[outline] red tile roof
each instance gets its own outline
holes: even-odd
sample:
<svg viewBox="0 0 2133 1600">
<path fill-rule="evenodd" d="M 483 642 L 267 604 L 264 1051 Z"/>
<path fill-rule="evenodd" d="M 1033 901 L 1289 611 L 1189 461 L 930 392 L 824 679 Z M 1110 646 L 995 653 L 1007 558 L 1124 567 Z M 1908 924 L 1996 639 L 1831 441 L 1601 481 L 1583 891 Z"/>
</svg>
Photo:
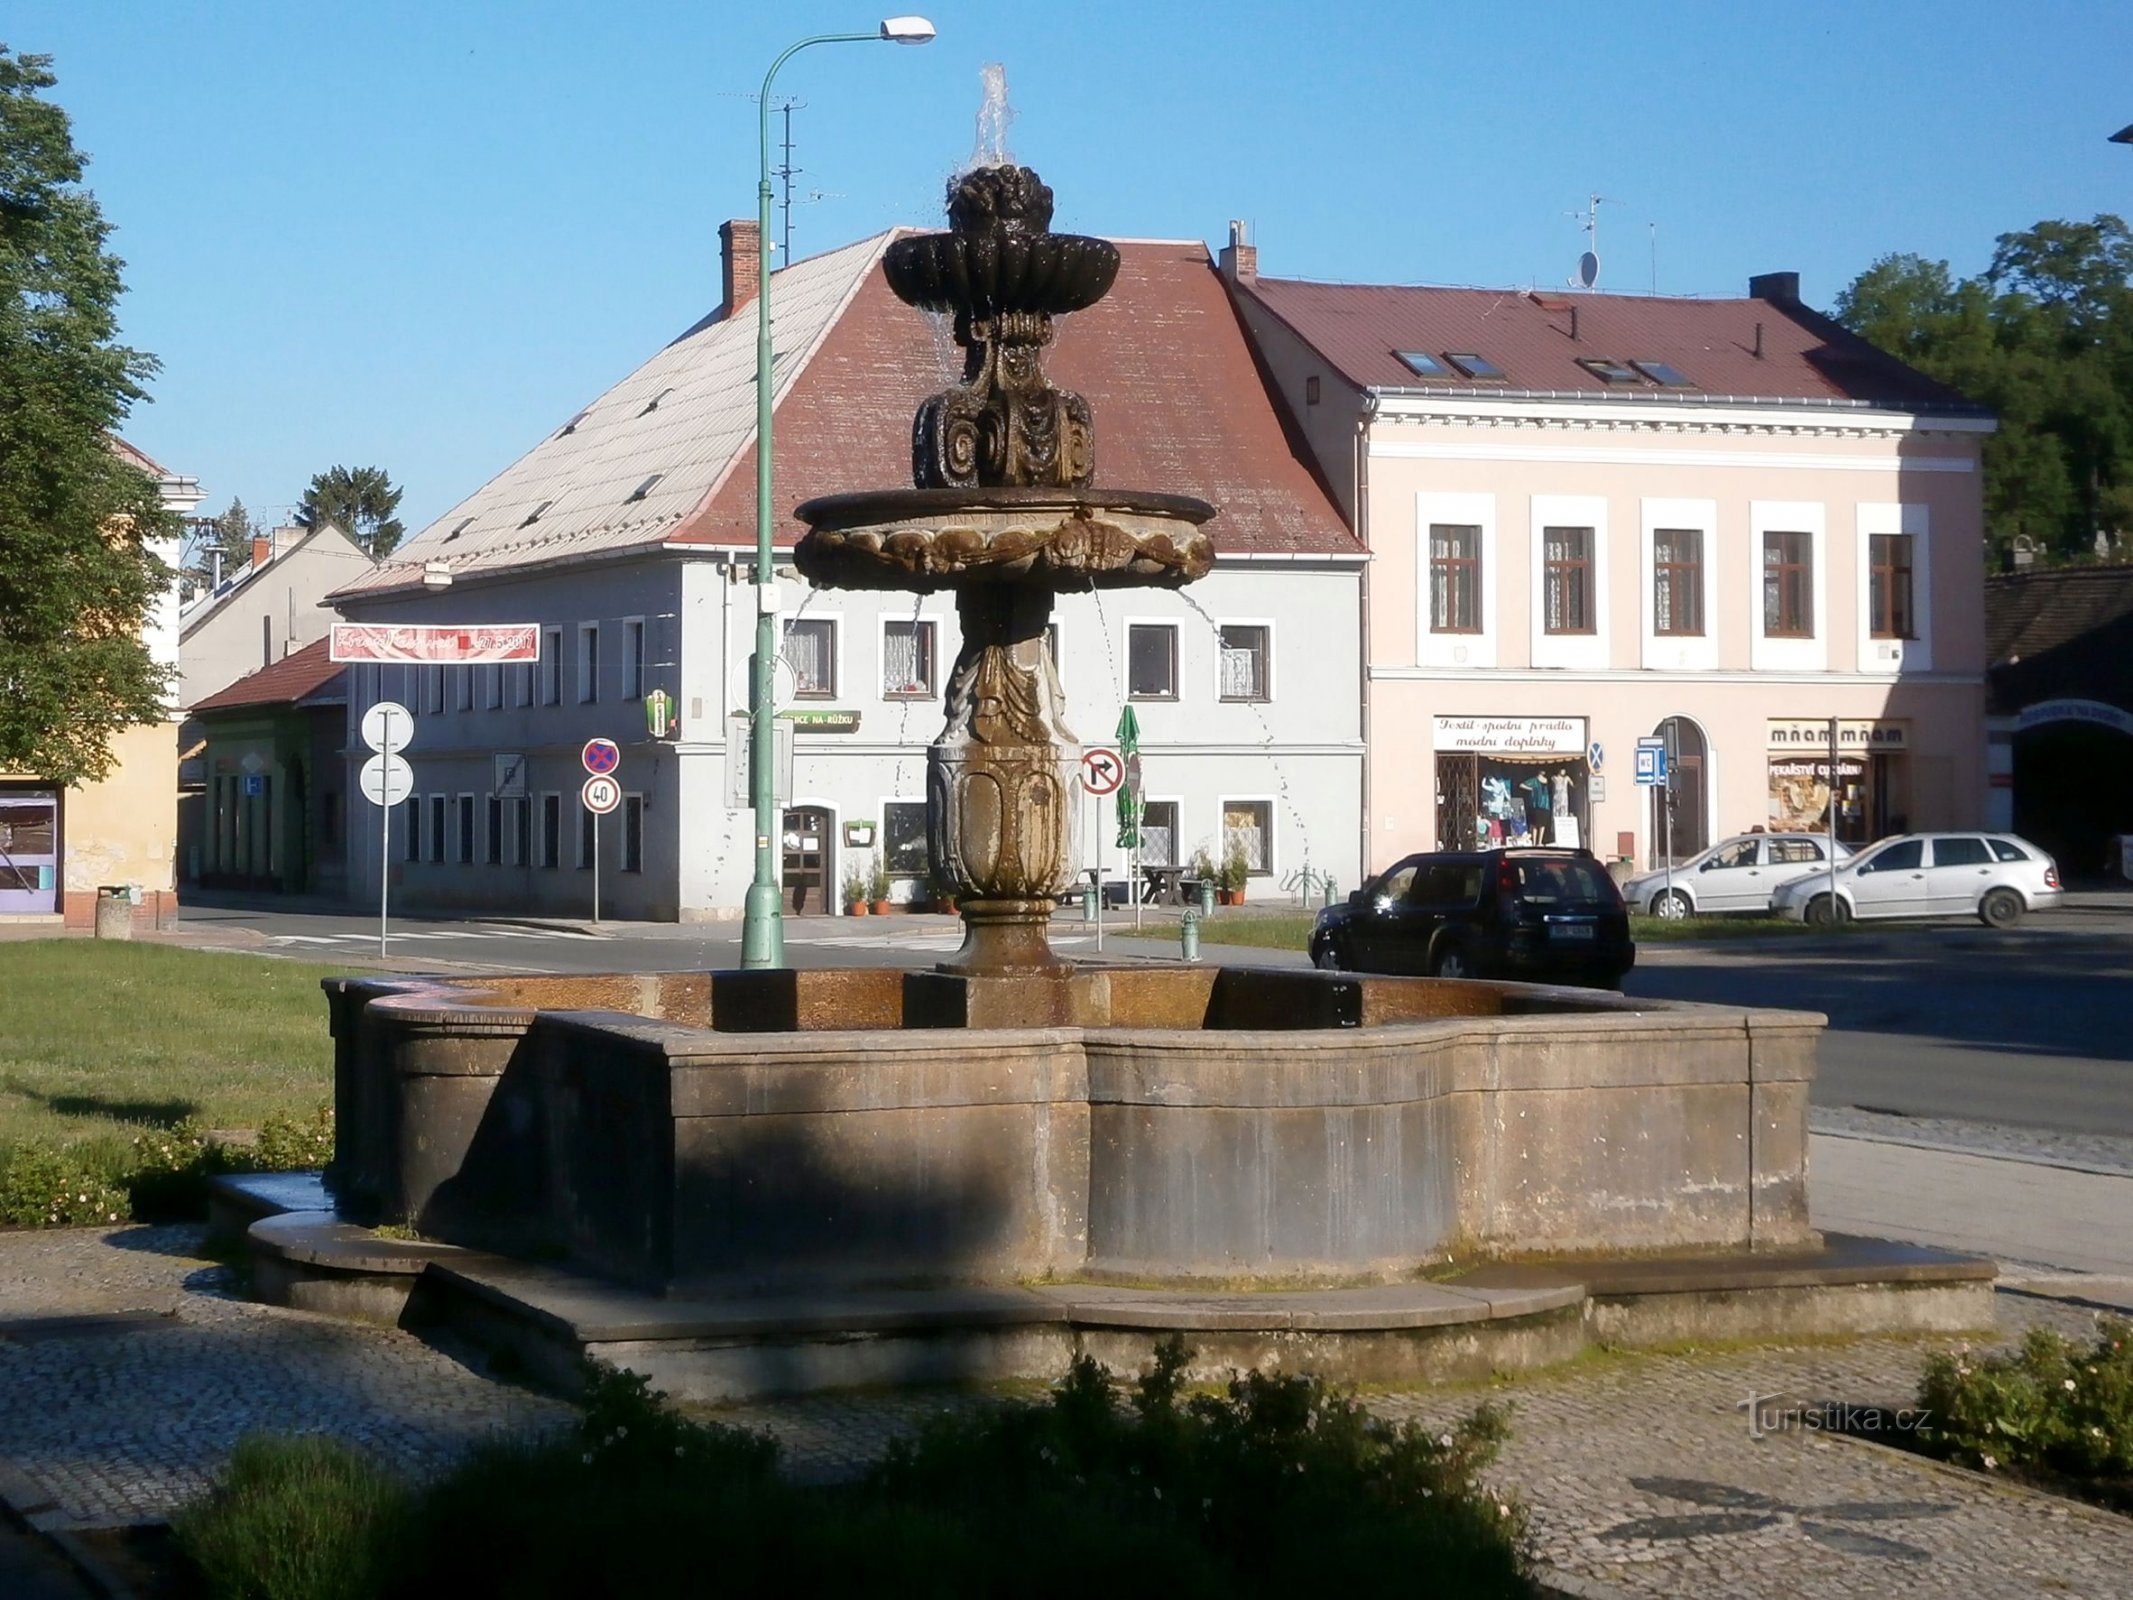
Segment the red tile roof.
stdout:
<svg viewBox="0 0 2133 1600">
<path fill-rule="evenodd" d="M 1984 594 L 1988 655 L 1988 709 L 2008 714 L 2043 700 L 2067 697 L 2096 699 L 2133 710 L 2133 580 L 2133 565 L 2100 565 L 1999 574 L 1988 577 Z"/>
<path fill-rule="evenodd" d="M 1207 530 L 1218 553 L 1363 554 L 1290 433 L 1219 277 L 1198 242 L 1120 242 L 1121 267 L 1112 293 L 1094 307 L 1060 319 L 1046 367 L 1055 384 L 1083 393 L 1095 412 L 1095 483 L 1111 489 L 1146 489 L 1197 496 L 1219 507 Z M 789 518 L 790 507 L 819 494 L 910 485 L 911 416 L 924 397 L 959 380 L 962 360 L 944 318 L 934 319 L 897 301 L 877 263 L 777 410 L 774 504 L 787 514 L 776 535 L 787 546 L 805 529 Z M 755 451 L 746 445 L 715 495 L 677 531 L 677 542 L 746 545 L 755 537 Z"/>
<path fill-rule="evenodd" d="M 293 704 L 323 691 L 346 670 L 343 665 L 329 661 L 329 640 L 322 639 L 249 674 L 191 707 L 191 713 Z"/>
<path fill-rule="evenodd" d="M 1356 387 L 1479 393 L 1514 391 L 1600 397 L 1862 402 L 1901 409 L 1976 409 L 1958 395 L 1797 302 L 1762 299 L 1711 299 L 1410 286 L 1345 285 L 1260 277 L 1244 286 Z M 1502 383 L 1419 376 L 1397 356 L 1400 351 L 1480 353 L 1504 372 Z M 1695 387 L 1688 389 L 1609 383 L 1578 363 L 1579 358 L 1667 362 Z"/>
</svg>

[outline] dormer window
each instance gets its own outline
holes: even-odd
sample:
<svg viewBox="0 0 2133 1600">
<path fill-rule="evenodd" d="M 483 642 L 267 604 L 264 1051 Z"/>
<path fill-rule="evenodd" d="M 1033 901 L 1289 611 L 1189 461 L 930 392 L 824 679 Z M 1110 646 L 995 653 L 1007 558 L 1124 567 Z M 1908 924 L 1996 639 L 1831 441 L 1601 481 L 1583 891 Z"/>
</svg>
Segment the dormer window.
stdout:
<svg viewBox="0 0 2133 1600">
<path fill-rule="evenodd" d="M 1461 376 L 1475 380 L 1500 382 L 1505 380 L 1505 374 L 1496 364 L 1480 354 L 1471 352 L 1445 352 L 1444 360 Z"/>
</svg>

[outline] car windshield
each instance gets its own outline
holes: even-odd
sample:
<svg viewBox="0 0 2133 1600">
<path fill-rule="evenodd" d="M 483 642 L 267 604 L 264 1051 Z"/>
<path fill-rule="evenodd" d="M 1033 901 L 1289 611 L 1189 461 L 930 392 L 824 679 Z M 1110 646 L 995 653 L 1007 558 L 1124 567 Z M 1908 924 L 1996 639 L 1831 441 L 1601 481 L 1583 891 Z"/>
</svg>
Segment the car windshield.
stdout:
<svg viewBox="0 0 2133 1600">
<path fill-rule="evenodd" d="M 1536 904 L 1605 904 L 1612 900 L 1611 885 L 1593 862 L 1580 858 L 1541 858 L 1518 860 L 1513 863 L 1519 899 Z"/>
</svg>

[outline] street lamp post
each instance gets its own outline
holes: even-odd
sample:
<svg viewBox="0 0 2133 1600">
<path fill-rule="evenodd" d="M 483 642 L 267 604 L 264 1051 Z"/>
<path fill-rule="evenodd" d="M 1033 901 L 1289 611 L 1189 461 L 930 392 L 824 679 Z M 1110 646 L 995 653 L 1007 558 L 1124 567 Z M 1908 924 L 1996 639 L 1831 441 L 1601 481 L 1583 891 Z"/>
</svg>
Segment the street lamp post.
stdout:
<svg viewBox="0 0 2133 1600">
<path fill-rule="evenodd" d="M 780 827 L 776 816 L 773 675 L 777 653 L 779 610 L 774 574 L 772 487 L 772 343 L 770 246 L 773 196 L 770 162 L 770 111 L 772 83 L 785 62 L 802 49 L 824 43 L 885 41 L 921 45 L 935 37 L 935 27 L 922 16 L 900 16 L 883 20 L 877 32 L 828 34 L 805 38 L 788 47 L 771 63 L 759 99 L 759 204 L 757 316 L 757 468 L 756 637 L 750 684 L 750 776 L 755 835 L 754 876 L 745 899 L 742 962 L 746 969 L 784 965 L 780 887 L 774 850 Z"/>
</svg>

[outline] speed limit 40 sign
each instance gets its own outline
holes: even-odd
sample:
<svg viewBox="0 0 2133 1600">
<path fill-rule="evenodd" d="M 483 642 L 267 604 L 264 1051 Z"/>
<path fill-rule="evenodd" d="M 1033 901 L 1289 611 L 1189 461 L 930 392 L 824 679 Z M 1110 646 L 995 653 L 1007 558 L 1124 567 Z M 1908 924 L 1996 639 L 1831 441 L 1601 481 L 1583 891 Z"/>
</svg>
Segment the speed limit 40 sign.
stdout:
<svg viewBox="0 0 2133 1600">
<path fill-rule="evenodd" d="M 621 791 L 615 779 L 604 775 L 595 775 L 587 779 L 581 790 L 581 798 L 585 809 L 596 815 L 603 815 L 614 811 L 620 805 Z"/>
</svg>

